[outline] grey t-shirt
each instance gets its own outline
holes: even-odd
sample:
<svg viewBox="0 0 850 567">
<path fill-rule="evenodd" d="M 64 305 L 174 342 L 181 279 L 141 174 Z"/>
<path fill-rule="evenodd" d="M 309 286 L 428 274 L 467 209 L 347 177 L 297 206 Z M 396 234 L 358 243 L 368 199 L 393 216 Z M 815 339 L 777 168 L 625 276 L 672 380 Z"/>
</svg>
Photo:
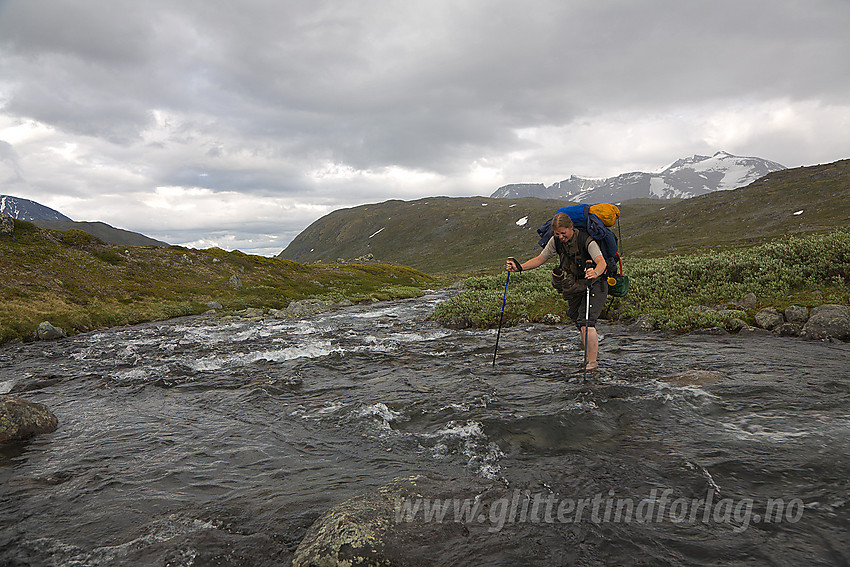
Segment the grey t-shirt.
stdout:
<svg viewBox="0 0 850 567">
<path fill-rule="evenodd" d="M 555 241 L 555 235 L 549 239 L 541 254 L 545 259 L 547 261 L 552 258 L 558 256 Z M 588 237 L 586 244 L 588 252 L 593 259 L 602 254 L 601 249 L 597 243 L 593 239 Z"/>
</svg>

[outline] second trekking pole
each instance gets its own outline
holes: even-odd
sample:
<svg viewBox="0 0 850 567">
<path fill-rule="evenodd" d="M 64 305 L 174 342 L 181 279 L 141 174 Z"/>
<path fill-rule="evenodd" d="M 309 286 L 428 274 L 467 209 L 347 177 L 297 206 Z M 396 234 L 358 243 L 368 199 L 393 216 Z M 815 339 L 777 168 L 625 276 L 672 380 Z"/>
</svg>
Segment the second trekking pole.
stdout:
<svg viewBox="0 0 850 567">
<path fill-rule="evenodd" d="M 588 346 L 588 330 L 590 302 L 591 283 L 590 279 L 586 279 L 586 308 L 583 343 L 584 341 L 583 382 L 586 382 L 587 370 Z M 585 267 L 586 271 L 592 264 L 592 261 L 587 261 Z"/>
</svg>

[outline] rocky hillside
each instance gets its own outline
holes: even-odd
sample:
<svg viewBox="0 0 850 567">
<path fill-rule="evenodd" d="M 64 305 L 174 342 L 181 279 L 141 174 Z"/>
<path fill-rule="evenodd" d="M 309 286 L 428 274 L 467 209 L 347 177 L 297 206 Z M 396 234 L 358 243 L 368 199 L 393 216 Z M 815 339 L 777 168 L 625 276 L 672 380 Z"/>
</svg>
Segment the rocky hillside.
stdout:
<svg viewBox="0 0 850 567">
<path fill-rule="evenodd" d="M 4 213 L 14 219 L 29 221 L 36 220 L 67 221 L 71 221 L 70 218 L 51 208 L 31 200 L 9 195 L 0 195 L 0 213 Z"/>
<path fill-rule="evenodd" d="M 435 197 L 413 201 L 391 201 L 335 211 L 316 221 L 295 238 L 279 257 L 306 263 L 370 258 L 407 265 L 430 272 L 491 270 L 502 264 L 506 256 L 526 257 L 538 253 L 536 229 L 566 201 L 531 198 L 459 198 Z M 743 188 L 716 192 L 688 199 L 654 199 L 632 200 L 621 203 L 621 248 L 626 255 L 649 256 L 681 252 L 702 248 L 753 245 L 790 232 L 822 232 L 834 226 L 850 226 L 850 159 L 831 164 L 782 170 L 772 173 Z"/>
</svg>

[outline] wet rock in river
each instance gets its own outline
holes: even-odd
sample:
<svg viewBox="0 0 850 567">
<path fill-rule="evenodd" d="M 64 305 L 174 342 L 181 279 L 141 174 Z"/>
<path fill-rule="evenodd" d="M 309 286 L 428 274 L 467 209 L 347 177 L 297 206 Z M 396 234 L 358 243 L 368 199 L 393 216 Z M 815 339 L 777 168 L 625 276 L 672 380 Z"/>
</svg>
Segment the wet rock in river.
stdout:
<svg viewBox="0 0 850 567">
<path fill-rule="evenodd" d="M 738 333 L 739 336 L 758 335 L 769 335 L 772 333 L 767 330 L 762 328 L 749 325 L 744 325 Z"/>
<path fill-rule="evenodd" d="M 293 301 L 285 308 L 271 312 L 275 318 L 299 318 L 319 313 L 332 311 L 346 305 L 351 305 L 351 302 L 339 303 L 329 300 L 311 299 L 305 299 L 301 300 Z"/>
<path fill-rule="evenodd" d="M 697 335 L 716 335 L 721 336 L 729 334 L 726 329 L 722 327 L 718 326 L 712 327 L 697 329 L 690 334 Z"/>
<path fill-rule="evenodd" d="M 812 339 L 822 339 L 833 338 L 842 340 L 846 340 L 850 339 L 850 307 L 845 305 L 831 304 L 827 304 L 814 308 L 802 331 L 803 336 Z"/>
<path fill-rule="evenodd" d="M 50 374 L 46 375 L 34 375 L 24 379 L 14 385 L 9 392 L 11 394 L 16 394 L 38 390 L 58 384 L 62 381 L 62 377 L 54 374 Z"/>
<path fill-rule="evenodd" d="M 665 381 L 680 385 L 690 385 L 697 384 L 701 385 L 713 383 L 720 379 L 724 378 L 723 374 L 717 371 L 695 370 L 690 370 L 677 375 L 661 378 Z"/>
<path fill-rule="evenodd" d="M 66 334 L 62 328 L 56 327 L 46 320 L 45 322 L 40 323 L 35 332 L 35 337 L 40 340 L 52 340 L 66 337 Z"/>
<path fill-rule="evenodd" d="M 258 308 L 247 308 L 237 312 L 241 316 L 245 318 L 258 320 L 262 318 L 265 313 L 264 309 Z"/>
<path fill-rule="evenodd" d="M 798 337 L 802 334 L 803 324 L 796 322 L 786 322 L 774 328 L 773 331 L 776 335 L 784 336 Z"/>
<path fill-rule="evenodd" d="M 646 314 L 638 317 L 636 321 L 627 328 L 631 332 L 652 332 L 656 327 L 656 321 L 653 315 Z"/>
<path fill-rule="evenodd" d="M 58 427 L 58 419 L 42 404 L 27 401 L 12 395 L 0 395 L 0 443 L 4 443 L 22 440 L 43 433 L 50 433 Z"/>
<path fill-rule="evenodd" d="M 600 544 L 586 524 L 575 520 L 576 502 L 548 490 L 533 494 L 528 489 L 510 488 L 502 482 L 480 478 L 449 478 L 429 472 L 393 480 L 377 489 L 339 504 L 321 516 L 308 530 L 295 552 L 292 562 L 293 567 L 374 565 L 387 567 L 441 564 L 476 565 L 499 554 L 500 565 L 524 565 L 529 557 L 534 557 L 537 565 L 583 565 L 582 554 L 595 554 L 593 548 Z"/>
<path fill-rule="evenodd" d="M 562 322 L 561 317 L 553 313 L 547 313 L 541 318 L 540 322 L 544 324 L 561 324 Z"/>
<path fill-rule="evenodd" d="M 293 567 L 371 565 L 402 566 L 432 564 L 434 558 L 470 543 L 471 538 L 480 541 L 480 536 L 493 538 L 492 545 L 505 542 L 505 534 L 494 533 L 488 534 L 485 522 L 481 522 L 479 517 L 471 518 L 472 522 L 456 521 L 451 504 L 455 499 L 471 500 L 484 495 L 484 500 L 504 498 L 506 489 L 497 483 L 480 479 L 448 479 L 429 473 L 394 480 L 375 491 L 345 501 L 324 514 L 310 527 L 297 549 L 292 562 Z M 447 514 L 438 521 L 425 521 L 423 504 L 445 503 Z M 416 507 L 418 513 L 413 517 L 406 515 Z M 488 511 L 482 509 L 481 516 L 487 518 Z"/>
</svg>

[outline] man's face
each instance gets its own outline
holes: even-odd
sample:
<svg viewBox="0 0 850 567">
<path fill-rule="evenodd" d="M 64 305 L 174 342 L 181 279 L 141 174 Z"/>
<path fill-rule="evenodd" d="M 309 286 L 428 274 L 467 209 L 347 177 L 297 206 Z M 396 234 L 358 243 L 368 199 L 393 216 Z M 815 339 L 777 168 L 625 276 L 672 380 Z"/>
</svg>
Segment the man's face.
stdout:
<svg viewBox="0 0 850 567">
<path fill-rule="evenodd" d="M 568 242 L 572 238 L 574 230 L 570 228 L 559 228 L 554 231 L 554 235 L 562 242 Z"/>
</svg>

